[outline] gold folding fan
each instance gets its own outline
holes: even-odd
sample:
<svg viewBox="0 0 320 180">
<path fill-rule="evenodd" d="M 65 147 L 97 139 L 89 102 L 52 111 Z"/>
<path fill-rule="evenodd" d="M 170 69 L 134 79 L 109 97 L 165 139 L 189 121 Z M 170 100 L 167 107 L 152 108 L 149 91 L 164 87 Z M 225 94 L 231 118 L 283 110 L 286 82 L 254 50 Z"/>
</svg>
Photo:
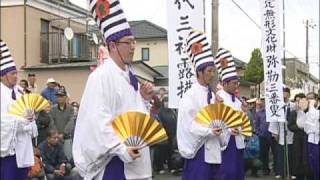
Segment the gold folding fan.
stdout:
<svg viewBox="0 0 320 180">
<path fill-rule="evenodd" d="M 158 121 L 154 120 L 150 115 L 144 113 L 138 112 L 127 112 L 121 115 L 120 115 L 113 120 L 112 125 L 113 129 L 123 142 L 128 146 L 138 147 L 142 147 L 146 145 L 152 145 L 158 143 L 167 139 L 168 138 L 165 130 Z"/>
<path fill-rule="evenodd" d="M 42 110 L 46 107 L 50 106 L 50 103 L 44 98 L 39 94 L 31 93 L 29 94 L 25 94 L 16 100 L 11 106 L 8 113 L 16 116 L 23 117 L 27 113 L 34 112 L 32 111 L 38 112 Z"/>
<path fill-rule="evenodd" d="M 247 113 L 241 112 L 239 112 L 242 120 L 241 131 L 240 133 L 245 136 L 250 137 L 252 136 L 252 127 L 249 117 L 245 114 Z"/>
<path fill-rule="evenodd" d="M 210 104 L 200 110 L 197 114 L 196 121 L 201 124 L 207 127 L 212 127 L 231 128 L 236 127 L 241 125 L 242 121 L 241 121 L 239 112 L 226 105 L 222 103 L 218 103 L 214 104 Z"/>
</svg>

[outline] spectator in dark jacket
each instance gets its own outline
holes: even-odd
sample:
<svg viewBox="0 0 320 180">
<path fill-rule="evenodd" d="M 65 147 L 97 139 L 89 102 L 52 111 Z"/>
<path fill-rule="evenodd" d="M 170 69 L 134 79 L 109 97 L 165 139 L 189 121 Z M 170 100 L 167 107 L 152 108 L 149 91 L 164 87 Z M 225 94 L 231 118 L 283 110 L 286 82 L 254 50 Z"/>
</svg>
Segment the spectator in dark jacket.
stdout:
<svg viewBox="0 0 320 180">
<path fill-rule="evenodd" d="M 65 89 L 59 89 L 57 93 L 56 92 L 57 100 L 58 104 L 53 106 L 51 110 L 51 114 L 53 121 L 52 125 L 50 126 L 52 127 L 58 131 L 60 138 L 63 143 L 64 147 L 64 151 L 69 161 L 70 160 L 72 159 L 72 134 L 74 127 L 74 109 L 71 105 L 67 104 L 67 94 Z"/>
<path fill-rule="evenodd" d="M 254 123 L 254 128 L 255 132 L 259 138 L 260 146 L 260 159 L 262 163 L 262 168 L 264 175 L 268 175 L 270 174 L 269 163 L 269 155 L 270 149 L 271 149 L 273 156 L 273 167 L 275 170 L 275 165 L 276 159 L 275 161 L 276 153 L 276 141 L 268 130 L 269 126 L 269 122 L 266 121 L 266 114 L 264 98 L 260 98 L 260 105 L 259 103 L 260 108 L 258 112 L 256 112 Z"/>
<path fill-rule="evenodd" d="M 174 139 L 176 138 L 177 116 L 174 110 L 168 108 L 168 97 L 164 97 L 163 100 L 163 107 L 160 108 L 158 116 L 160 122 L 163 126 L 168 136 L 168 141 L 164 143 L 158 144 L 155 148 L 154 154 L 155 156 L 154 160 L 155 164 L 155 170 L 160 172 L 158 173 L 163 173 L 164 171 L 164 165 L 167 160 L 168 164 L 168 168 L 173 174 L 175 170 L 172 164 L 171 157 L 173 153 L 174 149 L 173 148 Z"/>
<path fill-rule="evenodd" d="M 292 150 L 293 156 L 293 166 L 292 173 L 296 176 L 297 180 L 304 180 L 305 178 L 308 180 L 313 180 L 312 173 L 308 164 L 307 149 L 307 135 L 304 131 L 304 122 L 307 118 L 306 113 L 307 110 L 302 110 L 299 106 L 299 102 L 301 99 L 305 99 L 306 97 L 302 92 L 301 94 L 297 94 L 294 99 L 296 103 L 296 110 L 293 111 L 292 110 L 288 119 L 288 129 L 292 131 L 294 133 L 293 138 L 293 146 Z"/>
<path fill-rule="evenodd" d="M 74 118 L 74 127 L 72 131 L 72 139 L 74 135 L 75 125 L 76 127 L 76 122 L 78 114 L 79 107 L 79 103 L 74 101 L 74 103 L 73 101 L 70 105 L 73 107 L 74 113 L 73 120 Z"/>
<path fill-rule="evenodd" d="M 38 116 L 36 120 L 36 123 L 38 131 L 37 141 L 36 145 L 40 144 L 42 142 L 47 139 L 47 137 L 49 130 L 53 127 L 50 127 L 50 125 L 52 122 L 53 121 L 51 116 L 50 111 L 51 107 L 49 106 L 48 105 L 43 111 L 39 112 Z"/>
<path fill-rule="evenodd" d="M 67 177 L 67 176 L 71 169 L 71 165 L 69 164 L 67 159 L 64 153 L 63 148 L 61 144 L 59 144 L 59 136 L 58 132 L 54 130 L 50 130 L 48 134 L 48 137 L 46 141 L 42 142 L 39 146 L 43 160 L 44 167 L 46 175 L 48 180 L 59 180 L 66 179 L 63 177 Z"/>
</svg>

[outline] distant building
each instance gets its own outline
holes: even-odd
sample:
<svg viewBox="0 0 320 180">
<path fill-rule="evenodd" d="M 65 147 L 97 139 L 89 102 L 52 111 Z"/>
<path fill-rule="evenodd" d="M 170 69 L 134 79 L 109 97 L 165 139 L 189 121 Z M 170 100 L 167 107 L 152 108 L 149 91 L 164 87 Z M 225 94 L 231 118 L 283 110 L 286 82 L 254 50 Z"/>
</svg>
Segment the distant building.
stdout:
<svg viewBox="0 0 320 180">
<path fill-rule="evenodd" d="M 296 92 L 302 92 L 306 93 L 310 92 L 314 92 L 318 93 L 319 89 L 319 83 L 318 85 L 319 80 L 316 77 L 309 73 L 309 68 L 307 64 L 303 62 L 296 58 L 288 58 L 286 59 L 285 78 L 285 85 L 292 89 Z M 260 94 L 264 94 L 264 81 L 260 86 Z"/>
<path fill-rule="evenodd" d="M 73 100 L 79 101 L 82 95 L 88 75 L 90 74 L 90 67 L 96 65 L 98 46 L 103 42 L 101 34 L 95 25 L 91 25 L 87 15 L 88 11 L 66 0 L 29 0 L 25 2 L 22 0 L 1 0 L 1 39 L 7 42 L 18 69 L 20 79 L 25 79 L 30 72 L 37 74 L 37 83 L 40 90 L 46 86 L 46 80 L 52 76 L 61 84 L 65 85 Z M 149 52 L 154 48 L 159 47 L 162 49 L 167 49 L 163 40 L 162 44 L 165 48 L 153 43 L 145 49 L 137 47 L 135 55 L 136 62 L 133 65 L 139 78 L 148 81 L 154 82 L 155 77 L 162 77 L 162 75 L 144 62 L 156 57 L 164 59 L 157 54 Z M 140 22 L 130 22 L 133 31 L 143 34 L 143 36 L 135 33 L 138 41 L 142 40 L 147 42 L 146 38 L 157 41 L 158 35 L 156 31 L 151 31 L 150 35 L 141 29 L 134 29 L 139 27 Z M 64 29 L 69 26 L 75 34 L 71 40 L 67 40 L 64 34 Z M 93 34 L 97 35 L 98 43 L 94 41 Z M 149 24 L 142 27 L 148 31 Z M 15 17 L 13 24 L 12 17 Z"/>
<path fill-rule="evenodd" d="M 67 0 L 1 0 L 1 39 L 7 42 L 18 69 L 20 79 L 26 78 L 27 74 L 31 72 L 37 74 L 37 82 L 39 90 L 46 86 L 46 81 L 49 77 L 53 77 L 60 83 L 66 86 L 67 90 L 70 94 L 72 99 L 79 100 L 82 94 L 89 71 L 88 62 L 94 65 L 96 55 L 97 47 L 87 34 L 88 30 L 86 25 L 87 21 L 87 10 L 86 10 L 71 3 Z M 73 38 L 69 41 L 64 37 L 64 29 L 68 27 L 72 28 L 74 34 Z"/>
<path fill-rule="evenodd" d="M 285 77 L 287 85 L 292 88 L 297 88 L 301 89 L 305 92 L 318 92 L 318 84 L 319 80 L 316 77 L 309 73 L 309 66 L 305 63 L 296 58 L 287 58 L 286 61 Z"/>
<path fill-rule="evenodd" d="M 82 95 L 88 75 L 90 74 L 90 67 L 97 64 L 96 60 L 98 47 L 103 41 L 100 33 L 95 25 L 92 25 L 87 16 L 88 11 L 66 0 L 28 0 L 25 5 L 23 0 L 1 0 L 1 38 L 7 42 L 19 70 L 19 79 L 26 78 L 27 74 L 31 72 L 36 74 L 38 81 L 37 83 L 40 89 L 44 88 L 48 78 L 52 77 L 60 83 L 65 85 L 73 100 L 79 101 Z M 129 23 L 137 41 L 134 58 L 133 66 L 139 79 L 152 82 L 157 86 L 164 87 L 168 87 L 168 54 L 167 31 L 163 28 L 148 21 L 130 21 Z M 251 82 L 241 81 L 241 95 L 249 96 Z M 245 63 L 235 57 L 236 68 L 240 76 L 244 76 L 245 67 Z M 75 34 L 71 40 L 67 40 L 64 34 L 64 29 L 69 26 Z M 93 34 L 97 35 L 98 42 L 94 40 Z M 15 17 L 15 22 L 11 21 L 13 16 Z"/>
</svg>

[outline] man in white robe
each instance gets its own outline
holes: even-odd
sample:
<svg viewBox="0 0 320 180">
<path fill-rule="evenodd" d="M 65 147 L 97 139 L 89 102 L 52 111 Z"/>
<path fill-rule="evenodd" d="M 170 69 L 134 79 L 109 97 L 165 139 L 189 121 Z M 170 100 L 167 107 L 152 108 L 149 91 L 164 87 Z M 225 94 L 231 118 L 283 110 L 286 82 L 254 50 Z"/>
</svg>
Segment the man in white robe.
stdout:
<svg viewBox="0 0 320 180">
<path fill-rule="evenodd" d="M 307 117 L 304 123 L 304 131 L 307 133 L 308 137 L 308 141 L 307 145 L 308 155 L 307 153 L 308 158 L 308 162 L 310 167 L 313 174 L 313 179 L 316 180 L 320 180 L 320 167 L 319 163 L 320 153 L 320 116 L 319 101 L 317 101 L 317 97 L 315 93 L 308 93 L 307 97 L 309 102 L 309 108 L 308 112 L 306 114 Z"/>
<path fill-rule="evenodd" d="M 222 132 L 222 128 L 211 128 L 205 127 L 196 122 L 196 115 L 201 109 L 207 105 L 215 102 L 215 95 L 211 90 L 211 86 L 214 69 L 214 63 L 212 53 L 210 47 L 204 34 L 198 31 L 191 31 L 187 39 L 187 52 L 195 68 L 197 77 L 197 81 L 184 95 L 179 106 L 177 128 L 177 137 L 179 152 L 185 159 L 183 174 L 182 180 L 193 180 L 197 179 L 206 180 L 215 180 L 215 175 L 221 162 L 221 147 L 222 139 L 220 136 Z"/>
<path fill-rule="evenodd" d="M 73 155 L 76 167 L 78 168 L 81 175 L 86 180 L 122 180 L 126 179 L 131 180 L 151 179 L 152 175 L 150 155 L 148 146 L 142 149 L 130 148 L 125 145 L 115 133 L 112 127 L 112 122 L 115 117 L 129 111 L 139 111 L 147 113 L 146 100 L 150 100 L 153 94 L 153 86 L 149 83 L 145 83 L 140 86 L 137 79 L 132 72 L 130 65 L 132 61 L 136 42 L 131 32 L 129 25 L 124 16 L 118 0 L 102 1 L 94 0 L 90 2 L 90 9 L 96 19 L 99 26 L 103 34 L 110 53 L 110 57 L 92 73 L 89 76 L 81 102 L 75 130 L 73 146 Z"/>
<path fill-rule="evenodd" d="M 219 180 L 245 180 L 243 150 L 245 147 L 244 140 L 244 136 L 240 134 L 240 128 L 233 128 L 226 131 L 225 140 L 224 140 L 226 145 L 223 149 L 222 154 L 222 162 L 217 176 Z M 237 74 L 234 60 L 230 52 L 222 48 L 220 48 L 215 58 L 215 64 L 218 70 L 220 80 L 221 80 L 223 88 L 216 93 L 217 98 L 221 98 L 224 104 L 229 106 L 238 111 L 242 111 L 242 104 L 236 95 L 236 91 L 239 87 L 239 77 Z"/>
<path fill-rule="evenodd" d="M 288 120 L 291 110 L 293 110 L 295 105 L 289 101 L 290 93 L 290 89 L 286 87 L 286 88 L 283 89 L 283 94 L 284 98 L 285 106 L 284 105 L 285 118 L 284 122 L 270 122 L 269 128 L 268 129 L 272 134 L 272 136 L 276 139 L 277 143 L 276 150 L 276 162 L 275 177 L 276 179 L 280 179 L 286 176 L 292 175 L 292 167 L 293 161 L 292 152 L 293 136 L 293 132 L 288 129 Z M 287 168 L 287 163 L 289 167 L 289 172 L 287 172 Z M 294 179 L 297 177 L 293 176 L 290 178 Z M 288 157 L 284 156 L 284 154 L 288 154 Z M 286 153 L 284 152 L 287 151 Z"/>
<path fill-rule="evenodd" d="M 26 114 L 25 118 L 19 118 L 8 114 L 10 107 L 23 93 L 22 89 L 18 89 L 17 85 L 17 70 L 14 62 L 7 45 L 4 41 L 0 40 L 0 53 L 1 91 L 1 117 L 0 121 L 1 137 L 0 145 L 1 149 L 1 157 L 0 161 L 1 167 L 1 174 L 0 179 L 3 180 L 14 180 L 12 179 L 26 180 L 29 168 L 34 165 L 34 159 L 32 143 L 32 137 L 37 137 L 37 128 L 35 123 L 33 114 Z"/>
</svg>

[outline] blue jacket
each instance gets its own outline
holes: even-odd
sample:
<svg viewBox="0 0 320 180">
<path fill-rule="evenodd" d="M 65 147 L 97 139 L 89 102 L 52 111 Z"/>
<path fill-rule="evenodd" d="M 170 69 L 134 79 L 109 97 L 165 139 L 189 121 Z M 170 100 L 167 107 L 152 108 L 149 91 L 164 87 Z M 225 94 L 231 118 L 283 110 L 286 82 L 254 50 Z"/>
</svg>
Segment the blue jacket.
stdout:
<svg viewBox="0 0 320 180">
<path fill-rule="evenodd" d="M 63 146 L 61 144 L 57 144 L 55 147 L 51 148 L 49 147 L 47 139 L 39 145 L 39 148 L 41 152 L 41 156 L 43 160 L 44 168 L 46 173 L 48 173 L 52 174 L 54 171 L 55 170 L 59 169 L 59 166 L 63 163 L 67 163 L 68 161 L 65 155 L 63 150 Z"/>
<path fill-rule="evenodd" d="M 56 94 L 58 90 L 55 88 L 47 88 L 49 87 L 45 88 L 42 92 L 41 95 L 48 100 L 51 101 L 52 105 L 57 104 L 57 101 Z"/>
<path fill-rule="evenodd" d="M 248 139 L 248 141 L 244 150 L 244 158 L 247 159 L 254 159 L 259 158 L 260 145 L 259 144 L 259 137 L 257 135 L 253 135 L 252 137 Z"/>
<path fill-rule="evenodd" d="M 257 135 L 260 136 L 270 139 L 271 139 L 271 134 L 268 130 L 269 126 L 269 122 L 266 121 L 266 111 L 264 107 L 263 109 L 262 109 L 256 113 L 254 123 L 254 129 Z"/>
</svg>

